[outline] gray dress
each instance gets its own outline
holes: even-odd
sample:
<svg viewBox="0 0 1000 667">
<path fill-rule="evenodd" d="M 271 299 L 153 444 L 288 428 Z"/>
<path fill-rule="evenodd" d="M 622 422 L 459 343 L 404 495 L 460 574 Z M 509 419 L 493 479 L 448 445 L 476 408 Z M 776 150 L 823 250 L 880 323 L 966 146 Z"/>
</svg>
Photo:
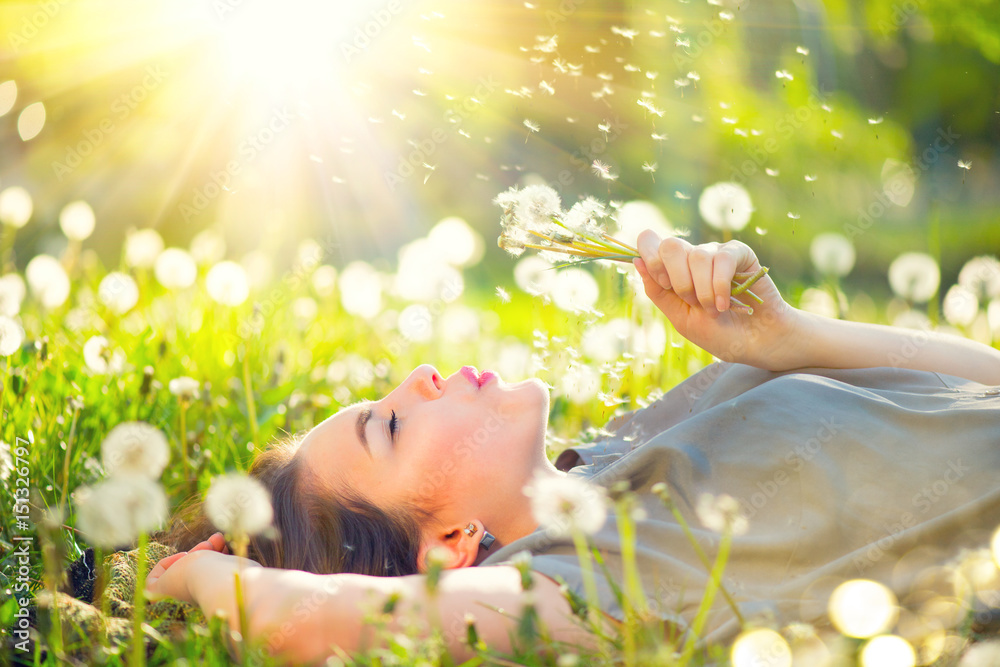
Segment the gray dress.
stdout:
<svg viewBox="0 0 1000 667">
<path fill-rule="evenodd" d="M 686 380 L 649 406 L 614 419 L 595 442 L 562 452 L 556 463 L 570 474 L 609 488 L 618 480 L 629 480 L 647 514 L 637 522 L 637 561 L 643 587 L 652 609 L 683 633 L 693 621 L 709 576 L 673 515 L 650 489 L 657 482 L 666 482 L 677 505 L 711 560 L 717 552 L 720 535 L 702 526 L 694 510 L 700 493 L 729 494 L 738 500 L 749 529 L 735 537 L 723 581 L 744 616 L 780 625 L 799 620 L 825 626 L 828 596 L 839 583 L 855 578 L 874 579 L 892 588 L 903 602 L 941 565 L 966 548 L 988 548 L 993 531 L 1000 525 L 1000 389 L 947 375 L 893 368 L 837 370 L 817 369 L 778 374 L 739 364 L 715 363 Z M 541 528 L 491 554 L 481 565 L 503 564 L 521 550 L 532 553 L 532 569 L 564 583 L 582 598 L 586 593 L 572 539 L 551 537 Z M 617 522 L 612 514 L 592 538 L 616 584 L 624 590 Z M 719 594 L 700 638 L 707 642 L 727 641 L 740 630 L 736 616 Z M 625 616 L 605 576 L 598 570 L 597 583 L 602 610 L 619 619 Z"/>
</svg>

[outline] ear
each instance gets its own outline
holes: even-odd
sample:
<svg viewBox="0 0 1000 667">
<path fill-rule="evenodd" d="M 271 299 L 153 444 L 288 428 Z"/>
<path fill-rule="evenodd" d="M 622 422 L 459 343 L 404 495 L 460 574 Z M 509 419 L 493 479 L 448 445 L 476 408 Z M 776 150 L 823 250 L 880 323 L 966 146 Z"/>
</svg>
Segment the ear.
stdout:
<svg viewBox="0 0 1000 667">
<path fill-rule="evenodd" d="M 428 555 L 432 550 L 439 549 L 438 553 L 443 555 L 445 569 L 456 569 L 475 565 L 479 555 L 481 538 L 484 533 L 484 528 L 481 522 L 476 520 L 460 525 L 456 524 L 440 525 L 425 531 L 419 548 L 417 562 L 419 573 L 426 573 L 428 569 Z M 477 528 L 470 537 L 465 529 L 471 523 Z"/>
</svg>

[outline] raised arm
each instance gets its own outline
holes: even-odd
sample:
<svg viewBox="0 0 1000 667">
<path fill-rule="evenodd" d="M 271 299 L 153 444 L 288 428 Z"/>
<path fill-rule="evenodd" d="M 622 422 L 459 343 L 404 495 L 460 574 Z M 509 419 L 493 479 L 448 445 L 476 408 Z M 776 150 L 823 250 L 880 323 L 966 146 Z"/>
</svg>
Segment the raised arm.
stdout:
<svg viewBox="0 0 1000 667">
<path fill-rule="evenodd" d="M 425 575 L 378 577 L 350 574 L 319 575 L 298 571 L 265 568 L 242 558 L 247 624 L 244 635 L 264 645 L 270 652 L 294 663 L 320 664 L 338 647 L 350 654 L 372 644 L 375 638 L 363 621 L 366 610 L 379 610 L 395 593 L 399 596 L 389 631 L 402 631 L 406 618 L 437 619 L 453 657 L 462 660 L 473 655 L 466 644 L 466 614 L 474 615 L 478 635 L 490 648 L 506 652 L 511 648 L 510 636 L 516 633 L 517 621 L 528 598 L 522 590 L 519 570 L 511 566 L 490 566 L 448 570 L 442 574 L 436 596 L 428 597 Z M 150 574 L 148 589 L 155 596 L 168 596 L 198 604 L 207 616 L 221 612 L 229 618 L 232 626 L 239 628 L 233 576 L 242 559 L 208 550 L 175 555 L 161 561 Z M 535 572 L 532 596 L 539 618 L 554 639 L 584 646 L 592 646 L 592 636 L 573 620 L 570 606 L 554 581 Z"/>
<path fill-rule="evenodd" d="M 808 367 L 861 368 L 887 366 L 941 372 L 991 385 L 1000 383 L 1000 351 L 970 340 L 941 333 L 830 319 L 796 309 L 785 303 L 768 275 L 752 287 L 763 300 L 751 316 L 730 308 L 730 281 L 736 273 L 756 271 L 761 266 L 751 248 L 741 242 L 711 243 L 695 246 L 680 238 L 659 239 L 652 231 L 646 231 L 639 235 L 638 246 L 641 258 L 634 261 L 647 295 L 685 338 L 723 360 L 738 362 L 778 371 Z"/>
</svg>

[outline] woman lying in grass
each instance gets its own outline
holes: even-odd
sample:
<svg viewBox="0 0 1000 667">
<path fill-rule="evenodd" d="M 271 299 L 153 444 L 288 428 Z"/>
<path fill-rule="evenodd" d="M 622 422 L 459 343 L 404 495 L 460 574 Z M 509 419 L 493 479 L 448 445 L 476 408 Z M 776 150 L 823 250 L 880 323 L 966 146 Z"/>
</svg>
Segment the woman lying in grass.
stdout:
<svg viewBox="0 0 1000 667">
<path fill-rule="evenodd" d="M 479 637 L 490 647 L 506 652 L 526 604 L 533 604 L 542 627 L 557 641 L 592 647 L 593 635 L 574 615 L 571 601 L 596 593 L 602 613 L 591 618 L 598 630 L 612 629 L 626 617 L 615 589 L 626 587 L 618 518 L 612 513 L 589 538 L 608 568 L 588 582 L 570 534 L 538 523 L 525 490 L 572 477 L 609 490 L 624 479 L 638 498 L 635 554 L 642 595 L 666 632 L 710 642 L 731 639 L 743 622 L 770 618 L 775 627 L 797 620 L 824 624 L 827 597 L 837 584 L 854 577 L 880 580 L 902 597 L 963 547 L 986 547 L 1000 519 L 1000 392 L 985 385 L 1000 385 L 1000 352 L 966 339 L 821 318 L 788 306 L 767 275 L 753 287 L 763 301 L 751 315 L 729 308 L 731 278 L 760 268 L 752 249 L 739 242 L 698 245 L 645 232 L 639 237 L 637 266 L 648 296 L 682 335 L 722 360 L 685 381 L 647 408 L 617 418 L 595 443 L 571 448 L 550 463 L 543 447 L 549 404 L 546 386 L 536 379 L 512 384 L 467 368 L 446 378 L 423 365 L 383 399 L 346 407 L 297 440 L 277 445 L 257 458 L 252 473 L 272 491 L 277 537 L 253 539 L 243 575 L 247 621 L 242 633 L 293 661 L 320 661 L 338 647 L 350 653 L 372 640 L 362 616 L 398 595 L 396 618 L 415 608 L 439 621 L 455 658 L 469 655 L 465 619 L 472 614 Z M 186 600 L 238 620 L 232 575 L 242 560 L 225 552 L 224 541 L 204 523 L 177 527 L 171 537 L 189 550 L 160 561 L 148 578 L 150 594 Z M 713 558 L 720 542 L 695 511 L 704 494 L 730 494 L 739 506 L 724 519 L 734 531 L 721 594 L 696 628 L 691 627 L 710 576 L 679 521 L 662 500 L 663 485 L 693 536 Z M 432 596 L 425 575 L 430 551 L 443 556 L 445 570 Z M 531 552 L 534 589 L 526 594 L 514 554 Z"/>
</svg>

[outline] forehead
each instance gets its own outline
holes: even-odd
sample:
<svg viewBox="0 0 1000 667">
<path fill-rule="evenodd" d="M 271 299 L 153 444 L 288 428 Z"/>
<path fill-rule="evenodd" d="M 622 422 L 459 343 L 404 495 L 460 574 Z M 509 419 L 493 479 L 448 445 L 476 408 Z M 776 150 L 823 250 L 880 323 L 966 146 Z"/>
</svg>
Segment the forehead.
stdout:
<svg viewBox="0 0 1000 667">
<path fill-rule="evenodd" d="M 370 401 L 363 401 L 344 408 L 316 425 L 303 440 L 301 453 L 307 466 L 316 474 L 327 479 L 343 479 L 356 476 L 366 470 L 371 461 L 362 446 L 356 431 L 357 420 L 362 411 L 371 407 Z"/>
</svg>

